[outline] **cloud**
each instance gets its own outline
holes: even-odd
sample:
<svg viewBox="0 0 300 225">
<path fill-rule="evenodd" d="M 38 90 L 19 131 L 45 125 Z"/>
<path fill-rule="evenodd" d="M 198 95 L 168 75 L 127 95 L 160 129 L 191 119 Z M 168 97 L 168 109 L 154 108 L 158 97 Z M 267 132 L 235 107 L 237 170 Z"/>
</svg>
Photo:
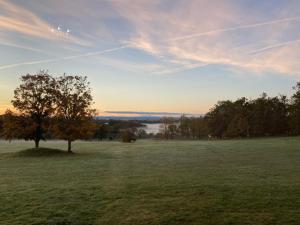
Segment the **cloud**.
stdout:
<svg viewBox="0 0 300 225">
<path fill-rule="evenodd" d="M 106 60 L 106 63 L 130 70 L 144 71 L 151 74 L 171 74 L 202 67 L 209 65 L 224 65 L 238 69 L 262 73 L 269 72 L 300 75 L 300 65 L 297 61 L 300 56 L 300 46 L 298 41 L 300 33 L 299 27 L 300 17 L 300 1 L 288 1 L 288 4 L 274 4 L 273 0 L 266 3 L 255 2 L 254 7 L 246 6 L 247 1 L 191 0 L 186 1 L 176 0 L 108 0 L 104 1 L 88 0 L 75 0 L 71 2 L 67 0 L 39 1 L 29 1 L 18 5 L 6 0 L 0 0 L 0 34 L 21 33 L 17 40 L 9 40 L 9 35 L 4 36 L 0 41 L 4 45 L 44 53 L 37 48 L 42 42 L 37 42 L 39 45 L 35 45 L 35 38 L 53 41 L 55 43 L 70 43 L 76 45 L 51 45 L 47 50 L 62 53 L 61 47 L 73 49 L 86 53 L 63 57 L 9 64 L 0 66 L 3 69 L 21 66 L 55 62 L 105 54 L 100 51 L 93 51 L 93 46 L 98 48 L 106 44 L 119 44 L 124 47 L 142 50 L 152 56 L 157 65 L 139 66 L 138 63 L 125 65 L 128 61 L 124 60 L 124 63 Z M 72 32 L 68 35 L 57 30 L 58 23 L 55 28 L 49 22 L 63 21 L 67 24 L 73 24 Z M 23 35 L 34 38 L 22 42 Z M 47 20 L 42 19 L 39 15 L 43 15 Z M 25 43 L 31 45 L 26 47 Z"/>
<path fill-rule="evenodd" d="M 0 38 L 0 45 L 7 46 L 11 47 L 18 48 L 34 52 L 37 52 L 45 54 L 51 54 L 39 49 L 33 47 L 30 47 L 25 45 L 13 43 L 13 42 Z"/>
<path fill-rule="evenodd" d="M 283 5 L 269 3 L 264 9 L 262 4 L 256 4 L 253 8 L 233 0 L 224 1 L 212 0 L 197 0 L 181 1 L 155 0 L 151 1 L 143 0 L 129 0 L 125 2 L 123 1 L 111 2 L 119 14 L 132 26 L 134 31 L 130 36 L 128 41 L 133 46 L 157 57 L 167 67 L 165 71 L 157 72 L 163 74 L 175 73 L 204 65 L 224 65 L 258 73 L 264 73 L 268 72 L 292 75 L 300 75 L 300 64 L 296 61 L 300 56 L 300 46 L 298 42 L 300 33 L 299 24 L 300 2 L 296 1 Z"/>
<path fill-rule="evenodd" d="M 225 32 L 229 32 L 246 29 L 255 28 L 269 25 L 273 25 L 281 23 L 291 22 L 296 21 L 296 22 L 300 20 L 300 17 L 293 17 L 289 18 L 285 18 L 277 20 L 274 20 L 266 22 L 256 23 L 252 24 L 244 25 L 233 27 L 228 28 L 220 29 L 213 30 L 199 33 L 188 35 L 181 37 L 177 37 L 173 39 L 168 40 L 171 41 L 177 41 L 190 39 L 213 34 Z"/>
<path fill-rule="evenodd" d="M 146 116 L 155 117 L 179 117 L 183 115 L 183 114 L 184 113 L 176 112 L 154 112 L 136 111 L 105 111 L 102 115 L 102 116 L 106 116 L 123 117 L 142 117 Z M 201 114 L 184 114 L 185 116 L 194 117 L 198 117 L 203 115 Z"/>
<path fill-rule="evenodd" d="M 105 111 L 105 113 L 114 114 L 126 114 L 130 115 L 134 114 L 147 115 L 163 115 L 168 116 L 175 115 L 180 116 L 181 114 L 182 113 L 166 112 L 148 112 L 132 111 Z"/>
<path fill-rule="evenodd" d="M 125 45 L 119 47 L 108 49 L 100 51 L 91 52 L 69 56 L 58 58 L 47 59 L 43 60 L 39 60 L 24 62 L 12 64 L 4 65 L 0 66 L 0 70 L 4 70 L 5 69 L 18 67 L 28 65 L 32 65 L 49 63 L 58 62 L 66 60 L 70 60 L 80 58 L 94 56 L 101 55 L 107 53 L 117 51 L 126 48 L 128 48 L 129 47 Z"/>
<path fill-rule="evenodd" d="M 162 70 L 154 72 L 155 74 L 164 75 L 178 73 L 180 72 L 194 69 L 207 66 L 209 64 L 197 63 L 187 63 L 189 64 L 185 64 L 182 66 L 177 67 L 173 68 L 169 68 Z"/>
<path fill-rule="evenodd" d="M 68 34 L 61 31 L 59 32 L 56 27 L 54 27 L 49 24 L 30 11 L 18 5 L 14 4 L 9 1 L 5 0 L 0 0 L 0 13 L 2 14 L 0 17 L 0 28 L 2 33 L 7 32 L 15 32 L 30 36 L 41 38 L 54 41 L 61 41 L 74 43 L 75 44 L 86 45 L 88 44 L 78 38 Z"/>
</svg>

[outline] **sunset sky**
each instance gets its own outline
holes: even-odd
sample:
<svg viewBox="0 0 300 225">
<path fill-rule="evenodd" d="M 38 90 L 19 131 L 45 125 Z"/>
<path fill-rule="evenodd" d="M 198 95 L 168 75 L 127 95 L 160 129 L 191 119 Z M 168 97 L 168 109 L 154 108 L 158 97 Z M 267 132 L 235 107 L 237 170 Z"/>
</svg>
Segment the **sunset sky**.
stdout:
<svg viewBox="0 0 300 225">
<path fill-rule="evenodd" d="M 36 73 L 43 68 L 53 75 L 75 74 L 88 76 L 92 86 L 96 107 L 101 112 L 109 111 L 160 112 L 193 113 L 206 113 L 218 100 L 235 99 L 242 96 L 254 98 L 265 92 L 272 96 L 279 94 L 291 95 L 294 84 L 300 79 L 300 0 L 294 0 L 125 0 L 0 0 L 0 112 L 9 107 L 13 90 L 19 83 L 19 77 L 27 73 Z"/>
</svg>

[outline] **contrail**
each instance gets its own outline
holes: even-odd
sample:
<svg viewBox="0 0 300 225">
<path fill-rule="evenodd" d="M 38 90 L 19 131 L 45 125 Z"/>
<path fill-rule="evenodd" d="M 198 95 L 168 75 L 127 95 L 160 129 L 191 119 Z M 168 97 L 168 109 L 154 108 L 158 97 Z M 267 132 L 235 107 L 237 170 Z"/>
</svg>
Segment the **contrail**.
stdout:
<svg viewBox="0 0 300 225">
<path fill-rule="evenodd" d="M 34 48 L 29 47 L 16 44 L 7 42 L 5 42 L 2 40 L 0 40 L 0 45 L 7 46 L 11 47 L 18 48 L 30 51 L 43 53 L 46 54 L 50 54 L 42 50 Z"/>
<path fill-rule="evenodd" d="M 250 55 L 257 55 L 261 54 L 266 51 L 272 49 L 281 47 L 292 44 L 299 42 L 300 42 L 300 39 L 297 39 L 295 40 L 284 42 L 279 43 L 271 45 L 258 49 L 254 50 L 250 52 L 247 53 Z"/>
<path fill-rule="evenodd" d="M 207 66 L 208 65 L 210 64 L 207 63 L 192 63 L 188 64 L 178 67 L 171 69 L 161 70 L 163 71 L 153 72 L 156 74 L 160 75 L 164 75 L 172 73 L 177 73 L 185 71 L 194 69 Z"/>
<path fill-rule="evenodd" d="M 208 35 L 217 33 L 226 32 L 244 29 L 252 28 L 269 25 L 275 24 L 288 22 L 292 21 L 296 21 L 300 19 L 300 16 L 296 17 L 291 17 L 278 20 L 269 21 L 267 22 L 257 23 L 246 25 L 244 25 L 233 27 L 221 29 L 218 29 L 205 32 L 198 33 L 190 35 L 188 35 L 171 39 L 167 40 L 170 41 L 174 41 L 185 40 L 194 38 Z"/>
<path fill-rule="evenodd" d="M 57 62 L 65 60 L 69 60 L 79 58 L 103 54 L 120 50 L 129 47 L 129 45 L 125 45 L 123 46 L 114 48 L 100 51 L 92 52 L 76 55 L 63 57 L 59 58 L 55 58 L 42 60 L 33 61 L 25 62 L 21 63 L 11 64 L 0 66 L 0 70 L 17 67 L 27 65 L 33 65 L 45 63 Z"/>
</svg>

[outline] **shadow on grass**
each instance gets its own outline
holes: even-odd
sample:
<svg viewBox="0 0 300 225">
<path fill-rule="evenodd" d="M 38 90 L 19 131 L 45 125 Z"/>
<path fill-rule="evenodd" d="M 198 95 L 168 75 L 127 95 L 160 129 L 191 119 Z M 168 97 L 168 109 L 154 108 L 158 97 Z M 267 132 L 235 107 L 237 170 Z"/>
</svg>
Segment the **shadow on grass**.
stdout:
<svg viewBox="0 0 300 225">
<path fill-rule="evenodd" d="M 43 225 L 93 225 L 90 223 L 76 223 L 68 222 L 62 221 L 64 222 L 58 222 L 50 223 L 52 222 L 45 224 Z M 37 225 L 39 225 L 38 223 Z"/>
<path fill-rule="evenodd" d="M 69 156 L 73 156 L 76 155 L 72 152 L 73 153 L 69 153 L 66 151 L 60 150 L 60 149 L 42 148 L 32 148 L 30 149 L 23 150 L 14 154 L 16 155 L 14 156 L 21 157 L 56 157 Z"/>
</svg>

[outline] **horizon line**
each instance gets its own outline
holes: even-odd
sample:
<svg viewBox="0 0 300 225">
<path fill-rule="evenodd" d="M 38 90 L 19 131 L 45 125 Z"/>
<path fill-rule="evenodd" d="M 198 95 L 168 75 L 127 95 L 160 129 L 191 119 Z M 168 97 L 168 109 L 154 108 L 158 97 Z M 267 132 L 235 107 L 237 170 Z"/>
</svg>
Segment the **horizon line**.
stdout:
<svg viewBox="0 0 300 225">
<path fill-rule="evenodd" d="M 117 114 L 134 115 L 134 114 L 141 115 L 169 115 L 173 116 L 180 115 L 203 115 L 203 113 L 189 113 L 173 112 L 160 112 L 148 111 L 150 112 L 144 111 L 105 111 L 102 113 L 113 114 Z"/>
</svg>

